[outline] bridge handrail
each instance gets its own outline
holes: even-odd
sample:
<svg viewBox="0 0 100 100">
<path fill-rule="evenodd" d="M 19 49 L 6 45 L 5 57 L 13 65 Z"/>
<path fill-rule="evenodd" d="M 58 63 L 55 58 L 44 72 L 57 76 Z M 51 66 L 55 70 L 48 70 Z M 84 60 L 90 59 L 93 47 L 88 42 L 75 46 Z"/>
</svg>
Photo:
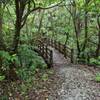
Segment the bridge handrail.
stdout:
<svg viewBox="0 0 100 100">
<path fill-rule="evenodd" d="M 66 45 L 59 42 L 53 39 L 47 37 L 43 37 L 42 41 L 45 43 L 46 41 L 46 44 L 52 46 L 53 47 L 63 54 L 65 58 L 69 57 L 71 61 L 71 63 L 74 63 L 74 49 L 72 49 L 67 46 Z"/>
<path fill-rule="evenodd" d="M 38 46 L 37 50 L 39 54 L 43 57 L 49 68 L 52 67 L 53 67 L 53 54 L 52 50 L 49 49 L 47 45 L 40 41 L 39 40 L 37 46 Z"/>
</svg>

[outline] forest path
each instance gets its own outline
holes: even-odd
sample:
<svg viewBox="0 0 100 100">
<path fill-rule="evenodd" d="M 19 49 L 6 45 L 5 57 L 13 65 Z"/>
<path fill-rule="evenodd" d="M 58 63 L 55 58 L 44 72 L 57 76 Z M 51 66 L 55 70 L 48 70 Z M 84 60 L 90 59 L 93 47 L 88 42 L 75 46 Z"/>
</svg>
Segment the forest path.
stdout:
<svg viewBox="0 0 100 100">
<path fill-rule="evenodd" d="M 49 100 L 100 100 L 100 83 L 96 83 L 94 80 L 95 74 L 86 67 L 86 65 L 76 65 L 70 64 L 69 60 L 64 58 L 63 55 L 53 48 L 50 47 L 51 50 L 53 50 L 53 55 L 54 69 L 56 70 L 57 74 L 58 75 L 64 80 L 61 84 L 57 83 L 60 85 L 58 89 L 53 91 L 56 91 L 55 96 L 49 96 Z"/>
</svg>

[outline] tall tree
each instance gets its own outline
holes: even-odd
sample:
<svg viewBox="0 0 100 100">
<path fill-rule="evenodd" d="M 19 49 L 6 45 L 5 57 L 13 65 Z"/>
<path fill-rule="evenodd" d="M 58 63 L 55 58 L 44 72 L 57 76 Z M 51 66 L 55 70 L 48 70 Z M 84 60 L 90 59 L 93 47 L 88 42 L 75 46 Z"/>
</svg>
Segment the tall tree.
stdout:
<svg viewBox="0 0 100 100">
<path fill-rule="evenodd" d="M 98 45 L 96 51 L 96 57 L 99 57 L 100 53 L 100 15 L 97 15 L 97 19 L 98 31 Z"/>
<path fill-rule="evenodd" d="M 83 5 L 85 5 L 84 10 L 85 14 L 84 15 L 84 21 L 85 29 L 84 27 L 85 33 L 84 42 L 83 46 L 82 51 L 84 51 L 87 45 L 88 39 L 88 11 L 89 13 L 88 9 L 90 0 L 85 0 L 85 4 Z"/>
<path fill-rule="evenodd" d="M 59 6 L 59 4 L 63 3 L 61 2 L 49 7 L 46 7 L 36 6 L 35 0 L 15 0 L 16 15 L 16 20 L 15 29 L 15 33 L 13 41 L 13 53 L 16 53 L 18 48 L 18 45 L 20 37 L 20 32 L 24 25 L 25 25 L 27 18 L 29 15 L 31 13 L 37 10 L 41 9 L 46 10 L 44 9 L 49 9 L 54 7 Z"/>
<path fill-rule="evenodd" d="M 6 50 L 6 45 L 5 47 L 3 36 L 2 28 L 3 22 L 3 12 L 6 4 L 4 3 L 6 2 L 0 2 L 0 50 Z M 0 69 L 2 66 L 2 57 L 0 57 Z"/>
<path fill-rule="evenodd" d="M 100 6 L 99 0 L 95 0 L 94 3 L 96 11 L 96 17 L 97 23 L 98 35 L 98 44 L 96 50 L 96 57 L 99 57 L 100 55 L 100 10 L 99 6 Z"/>
</svg>

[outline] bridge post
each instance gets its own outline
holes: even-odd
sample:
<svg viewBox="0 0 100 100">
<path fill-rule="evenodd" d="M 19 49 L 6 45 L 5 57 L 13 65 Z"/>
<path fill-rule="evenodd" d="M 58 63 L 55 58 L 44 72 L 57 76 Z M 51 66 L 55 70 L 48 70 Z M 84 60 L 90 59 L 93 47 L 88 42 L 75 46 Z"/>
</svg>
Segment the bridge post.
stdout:
<svg viewBox="0 0 100 100">
<path fill-rule="evenodd" d="M 53 40 L 51 39 L 50 38 L 51 42 L 50 46 L 54 47 L 53 46 Z"/>
<path fill-rule="evenodd" d="M 51 49 L 50 54 L 50 66 L 53 67 L 53 51 Z"/>
<path fill-rule="evenodd" d="M 48 59 L 48 55 L 47 52 L 48 54 L 48 49 L 46 44 L 46 59 L 47 57 Z"/>
<path fill-rule="evenodd" d="M 40 52 L 42 55 L 42 47 L 40 43 Z"/>
<path fill-rule="evenodd" d="M 71 63 L 74 63 L 74 49 L 71 49 Z"/>
<path fill-rule="evenodd" d="M 45 53 L 44 55 L 45 51 L 45 45 L 43 44 L 42 48 L 43 52 L 42 50 L 43 56 L 44 57 L 45 57 Z"/>
<path fill-rule="evenodd" d="M 66 45 L 64 45 L 64 50 L 63 52 L 64 54 L 65 59 L 67 55 L 66 54 Z"/>
<path fill-rule="evenodd" d="M 60 52 L 61 52 L 60 43 L 59 41 L 58 43 L 58 47 Z"/>
<path fill-rule="evenodd" d="M 51 39 L 48 39 L 49 45 L 51 45 Z"/>
</svg>

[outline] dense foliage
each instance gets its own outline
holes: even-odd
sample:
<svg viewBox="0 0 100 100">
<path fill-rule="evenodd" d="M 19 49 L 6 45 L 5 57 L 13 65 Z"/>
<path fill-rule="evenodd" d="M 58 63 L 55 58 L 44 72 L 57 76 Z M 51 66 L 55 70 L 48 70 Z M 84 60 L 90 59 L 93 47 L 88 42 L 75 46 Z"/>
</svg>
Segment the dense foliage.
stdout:
<svg viewBox="0 0 100 100">
<path fill-rule="evenodd" d="M 18 79 L 25 80 L 32 80 L 33 77 L 38 69 L 44 69 L 48 68 L 44 61 L 34 50 L 35 47 L 36 49 L 36 43 L 39 38 L 45 36 L 56 40 L 61 42 L 61 43 L 66 45 L 70 48 L 74 49 L 75 56 L 77 60 L 77 63 L 81 62 L 81 63 L 100 66 L 100 7 L 100 0 L 0 0 L 0 81 L 7 80 L 20 80 Z M 96 80 L 100 82 L 100 75 L 99 72 L 96 76 Z"/>
</svg>

